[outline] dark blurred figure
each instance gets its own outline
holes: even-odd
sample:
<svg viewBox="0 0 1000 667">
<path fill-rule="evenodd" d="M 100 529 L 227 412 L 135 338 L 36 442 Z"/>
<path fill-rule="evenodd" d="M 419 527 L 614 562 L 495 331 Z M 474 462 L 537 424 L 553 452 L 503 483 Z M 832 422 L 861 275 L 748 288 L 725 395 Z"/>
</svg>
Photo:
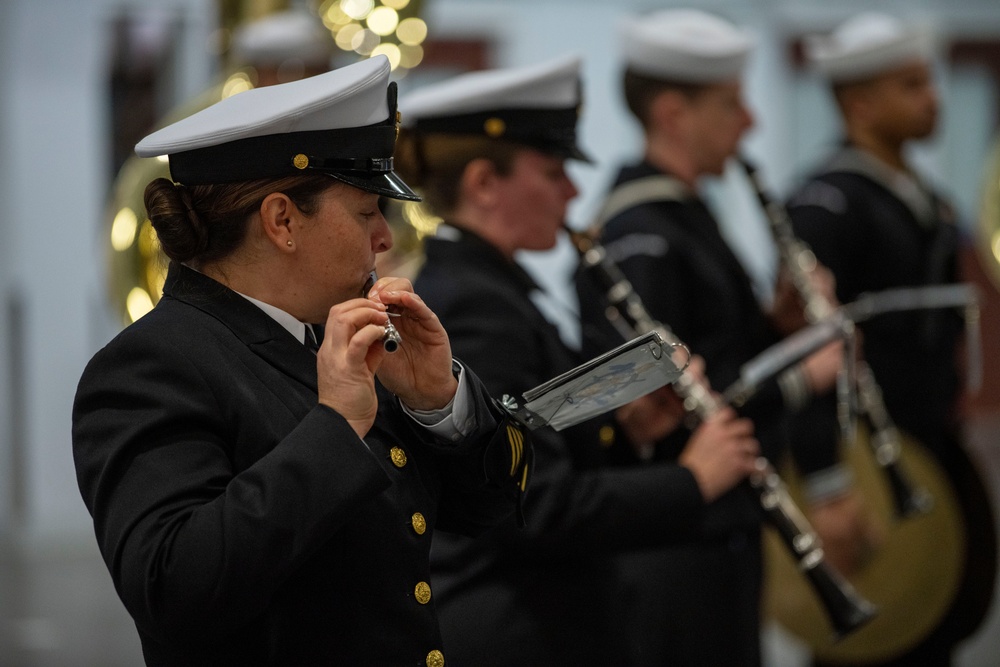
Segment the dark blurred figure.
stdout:
<svg viewBox="0 0 1000 667">
<path fill-rule="evenodd" d="M 829 81 L 843 124 L 844 140 L 789 200 L 789 211 L 796 232 L 835 275 L 837 296 L 844 304 L 869 291 L 960 282 L 959 249 L 961 240 L 952 206 L 909 164 L 904 153 L 908 143 L 928 137 L 934 131 L 940 106 L 931 71 L 932 44 L 930 35 L 885 14 L 865 13 L 849 19 L 828 35 L 810 37 L 805 44 L 808 59 Z M 880 316 L 862 325 L 864 357 L 882 390 L 889 413 L 898 426 L 931 452 L 954 482 L 967 522 L 968 546 L 963 585 L 945 619 L 923 642 L 887 665 L 949 665 L 955 643 L 970 635 L 982 620 L 992 599 L 996 553 L 994 528 L 988 497 L 975 470 L 963 450 L 958 400 L 961 393 L 960 347 L 963 321 L 955 310 L 922 310 Z M 834 403 L 818 404 L 795 428 L 814 440 L 838 436 Z"/>
<path fill-rule="evenodd" d="M 696 431 L 676 464 L 664 462 L 643 468 L 611 468 L 607 463 L 617 449 L 655 440 L 676 427 L 682 410 L 671 389 L 665 388 L 606 415 L 561 432 L 535 430 L 535 467 L 524 508 L 527 527 L 519 532 L 512 521 L 477 540 L 436 535 L 432 552 L 435 593 L 446 644 L 457 665 L 566 665 L 624 665 L 623 631 L 615 602 L 622 592 L 613 554 L 700 538 L 703 506 L 747 476 L 759 449 L 749 422 L 728 409 Z M 517 395 L 572 368 L 584 359 L 563 343 L 556 328 L 531 301 L 537 286 L 515 259 L 517 251 L 552 249 L 563 224 L 567 204 L 578 192 L 563 168 L 566 158 L 585 159 L 575 142 L 580 95 L 579 60 L 564 58 L 529 67 L 473 73 L 422 88 L 401 101 L 404 129 L 397 152 L 397 169 L 417 182 L 433 211 L 446 220 L 426 243 L 426 260 L 414 284 L 447 329 L 456 353 L 496 392 Z"/>
<path fill-rule="evenodd" d="M 653 318 L 671 328 L 705 363 L 710 384 L 721 391 L 738 378 L 740 366 L 803 324 L 801 305 L 787 280 L 778 283 L 774 305 L 766 311 L 756 299 L 746 272 L 722 236 L 715 218 L 699 194 L 700 179 L 721 174 L 753 120 L 742 99 L 741 76 L 754 42 L 751 34 L 711 14 L 680 8 L 631 18 L 623 26 L 620 36 L 626 64 L 623 83 L 625 100 L 644 132 L 644 159 L 620 170 L 601 214 L 603 244 L 634 286 Z M 760 665 L 760 613 L 762 577 L 761 514 L 758 502 L 743 489 L 730 492 L 711 505 L 706 514 L 705 541 L 621 559 L 630 584 L 622 611 L 631 629 L 628 660 L 638 665 L 731 666 Z M 744 413 L 752 418 L 765 455 L 774 462 L 786 451 L 784 410 L 806 404 L 812 395 L 832 389 L 842 356 L 842 345 L 837 341 L 763 387 Z M 614 341 L 601 300 L 585 275 L 577 281 L 585 339 Z M 661 443 L 654 456 L 658 460 L 675 460 L 680 438 Z"/>
</svg>

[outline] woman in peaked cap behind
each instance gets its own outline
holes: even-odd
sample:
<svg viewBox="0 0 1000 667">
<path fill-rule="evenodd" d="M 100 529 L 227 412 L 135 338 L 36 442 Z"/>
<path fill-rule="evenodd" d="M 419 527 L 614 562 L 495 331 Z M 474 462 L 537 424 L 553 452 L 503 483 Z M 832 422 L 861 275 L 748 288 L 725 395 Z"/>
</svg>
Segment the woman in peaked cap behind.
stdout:
<svg viewBox="0 0 1000 667">
<path fill-rule="evenodd" d="M 611 466 L 618 450 L 657 439 L 677 425 L 680 404 L 667 388 L 623 408 L 559 432 L 545 429 L 534 430 L 535 458 L 531 487 L 524 500 L 525 529 L 507 522 L 476 540 L 438 534 L 434 540 L 431 563 L 445 640 L 457 664 L 481 667 L 493 665 L 627 665 L 615 603 L 621 592 L 614 557 L 628 551 L 698 539 L 703 506 L 750 473 L 758 448 L 748 422 L 727 411 L 699 428 L 677 463 L 627 469 Z M 565 159 L 586 159 L 575 141 L 580 101 L 579 59 L 564 57 L 525 67 L 475 72 L 421 88 L 402 100 L 405 127 L 399 143 L 400 173 L 417 178 L 432 209 L 446 220 L 426 243 L 426 259 L 414 284 L 447 327 L 455 352 L 477 372 L 492 392 L 517 395 L 583 362 L 531 300 L 537 287 L 515 258 L 519 250 L 544 250 L 553 247 L 576 189 L 564 170 Z"/>
<path fill-rule="evenodd" d="M 123 331 L 91 360 L 79 384 L 73 414 L 73 443 L 79 484 L 117 591 L 136 622 L 147 665 L 278 665 L 383 664 L 444 665 L 444 654 L 428 580 L 431 528 L 475 534 L 512 513 L 525 466 L 506 443 L 505 419 L 473 375 L 452 359 L 449 340 L 438 319 L 403 279 L 370 279 L 377 255 L 393 243 L 378 206 L 378 197 L 417 198 L 391 169 L 396 126 L 395 93 L 386 59 L 377 58 L 312 78 L 238 94 L 149 136 L 136 147 L 140 156 L 168 155 L 173 181 L 158 179 L 146 188 L 147 211 L 171 263 L 162 299 L 151 313 Z M 395 355 L 382 346 L 390 309 L 402 341 Z"/>
</svg>

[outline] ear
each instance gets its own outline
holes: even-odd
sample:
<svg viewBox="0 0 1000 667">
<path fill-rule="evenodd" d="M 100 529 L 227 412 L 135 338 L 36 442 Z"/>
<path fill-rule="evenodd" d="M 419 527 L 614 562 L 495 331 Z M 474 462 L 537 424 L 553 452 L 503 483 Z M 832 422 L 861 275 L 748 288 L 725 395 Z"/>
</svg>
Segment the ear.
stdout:
<svg viewBox="0 0 1000 667">
<path fill-rule="evenodd" d="M 496 186 L 501 177 L 498 173 L 494 164 L 491 160 L 484 158 L 478 158 L 469 162 L 463 171 L 460 181 L 460 190 L 463 199 L 478 207 L 490 207 L 495 204 L 498 194 Z"/>
<path fill-rule="evenodd" d="M 868 81 L 856 84 L 844 86 L 839 92 L 837 99 L 845 118 L 852 122 L 859 122 L 867 124 L 870 118 L 873 107 L 872 101 L 873 95 L 872 90 L 873 86 Z"/>
<path fill-rule="evenodd" d="M 295 246 L 294 232 L 297 228 L 290 223 L 298 214 L 298 209 L 286 194 L 278 192 L 267 195 L 261 203 L 259 210 L 262 228 L 268 240 L 281 252 L 290 252 L 294 250 Z"/>
<path fill-rule="evenodd" d="M 651 127 L 668 128 L 674 128 L 683 118 L 685 113 L 690 107 L 690 99 L 680 91 L 672 89 L 667 89 L 657 94 L 650 103 L 649 118 Z"/>
</svg>

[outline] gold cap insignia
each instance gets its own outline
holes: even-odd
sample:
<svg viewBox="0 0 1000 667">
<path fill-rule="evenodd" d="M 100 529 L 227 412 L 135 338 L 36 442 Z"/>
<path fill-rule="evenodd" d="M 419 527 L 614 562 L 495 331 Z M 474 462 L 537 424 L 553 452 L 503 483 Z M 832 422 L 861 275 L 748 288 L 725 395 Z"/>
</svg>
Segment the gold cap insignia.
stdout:
<svg viewBox="0 0 1000 667">
<path fill-rule="evenodd" d="M 296 168 L 301 170 L 306 169 L 309 165 L 309 157 L 301 153 L 294 156 L 293 160 L 293 164 Z"/>
<path fill-rule="evenodd" d="M 506 130 L 506 124 L 502 119 L 495 117 L 491 117 L 484 122 L 484 130 L 487 135 L 494 138 L 502 136 Z"/>
</svg>

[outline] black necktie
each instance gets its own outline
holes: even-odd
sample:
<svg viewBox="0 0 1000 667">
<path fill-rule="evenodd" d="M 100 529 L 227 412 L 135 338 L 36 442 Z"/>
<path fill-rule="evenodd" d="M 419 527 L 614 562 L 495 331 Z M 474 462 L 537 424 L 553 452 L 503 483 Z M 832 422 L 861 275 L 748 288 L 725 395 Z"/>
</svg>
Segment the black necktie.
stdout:
<svg viewBox="0 0 1000 667">
<path fill-rule="evenodd" d="M 311 325 L 305 324 L 305 330 L 304 345 L 315 354 L 318 352 L 319 346 L 316 336 Z"/>
</svg>

